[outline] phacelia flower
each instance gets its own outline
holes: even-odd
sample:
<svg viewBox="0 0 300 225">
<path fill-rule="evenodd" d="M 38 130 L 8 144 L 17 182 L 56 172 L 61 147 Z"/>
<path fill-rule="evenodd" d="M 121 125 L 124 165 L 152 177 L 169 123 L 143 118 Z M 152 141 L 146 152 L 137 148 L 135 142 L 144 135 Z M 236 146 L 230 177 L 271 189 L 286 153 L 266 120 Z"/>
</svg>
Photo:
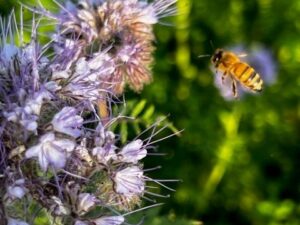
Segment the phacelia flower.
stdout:
<svg viewBox="0 0 300 225">
<path fill-rule="evenodd" d="M 5 185 L 5 196 L 0 203 L 3 214 L 9 225 L 29 225 L 24 221 L 18 220 L 25 216 L 27 221 L 33 221 L 40 216 L 30 210 L 23 215 L 19 208 L 22 203 L 29 207 L 38 206 L 50 213 L 50 221 L 68 221 L 76 225 L 119 225 L 125 222 L 124 216 L 146 208 L 135 209 L 141 206 L 144 195 L 152 193 L 145 190 L 147 182 L 161 182 L 144 176 L 143 164 L 139 161 L 147 156 L 147 146 L 154 143 L 147 141 L 146 146 L 140 138 L 120 147 L 120 134 L 110 131 L 111 126 L 119 122 L 119 117 L 114 118 L 112 108 L 118 97 L 124 93 L 126 85 L 138 92 L 153 79 L 151 69 L 153 61 L 154 41 L 153 26 L 164 16 L 174 15 L 176 0 L 154 0 L 149 3 L 143 0 L 78 0 L 78 5 L 69 0 L 63 5 L 58 1 L 54 1 L 61 11 L 57 14 L 52 13 L 39 4 L 40 8 L 26 7 L 56 21 L 56 28 L 51 36 L 51 40 L 45 45 L 39 45 L 37 33 L 40 19 L 33 18 L 31 35 L 32 39 L 28 44 L 23 41 L 23 28 L 22 9 L 20 24 L 13 15 L 7 20 L 0 19 L 1 28 L 0 45 L 0 177 Z M 45 58 L 44 53 L 51 53 Z M 153 131 L 149 140 L 155 135 Z M 21 39 L 14 43 L 15 38 Z"/>
<path fill-rule="evenodd" d="M 39 117 L 36 115 L 31 114 L 27 114 L 22 107 L 17 107 L 13 109 L 13 111 L 8 112 L 4 111 L 3 114 L 6 119 L 11 122 L 17 123 L 21 125 L 28 131 L 30 131 L 35 132 L 38 126 L 38 125 L 37 121 Z"/>
<path fill-rule="evenodd" d="M 101 125 L 103 124 L 99 124 L 96 129 L 96 132 L 97 134 L 94 141 L 96 146 L 103 146 L 105 144 L 114 144 L 115 140 L 115 134 L 111 131 L 103 129 L 105 128 Z"/>
<path fill-rule="evenodd" d="M 123 223 L 125 219 L 124 218 L 123 216 L 104 216 L 97 219 L 94 219 L 93 222 L 97 225 L 119 225 Z"/>
<path fill-rule="evenodd" d="M 80 128 L 81 127 L 83 122 L 83 118 L 81 116 L 77 115 L 77 112 L 75 108 L 71 107 L 64 107 L 61 111 L 56 114 L 51 122 L 55 131 L 60 132 L 66 134 L 75 138 L 79 137 L 81 133 Z"/>
<path fill-rule="evenodd" d="M 1 72 L 0 85 L 0 97 L 5 105 L 3 109 L 3 114 L 7 121 L 13 122 L 19 124 L 28 131 L 35 132 L 38 126 L 37 121 L 39 117 L 43 103 L 51 99 L 53 97 L 40 81 L 41 81 L 38 69 L 46 73 L 46 72 L 42 70 L 44 62 L 40 59 L 36 59 L 33 55 L 40 54 L 31 50 L 35 47 L 38 52 L 38 48 L 32 42 L 24 48 L 18 48 L 12 45 L 9 48 L 4 46 L 4 50 L 0 48 L 0 68 Z M 8 52 L 2 52 L 7 49 Z"/>
<path fill-rule="evenodd" d="M 93 163 L 93 160 L 91 154 L 91 153 L 87 147 L 87 142 L 86 138 L 83 138 L 83 139 L 80 144 L 81 145 L 77 145 L 74 151 L 76 156 L 81 160 L 84 161 L 90 165 L 94 164 Z"/>
<path fill-rule="evenodd" d="M 10 218 L 8 218 L 8 224 L 6 225 L 30 225 L 26 222 L 21 220 Z"/>
<path fill-rule="evenodd" d="M 27 190 L 24 185 L 25 184 L 25 180 L 23 179 L 19 179 L 15 181 L 14 184 L 11 185 L 7 187 L 7 192 L 8 196 L 12 199 L 20 199 L 26 194 Z"/>
<path fill-rule="evenodd" d="M 49 165 L 50 165 L 57 169 L 62 168 L 64 167 L 68 156 L 74 149 L 76 144 L 72 141 L 68 139 L 59 139 L 55 137 L 54 133 L 47 133 L 40 138 L 39 144 L 36 145 L 28 149 L 27 150 L 25 154 L 26 158 L 38 157 L 38 161 L 43 171 L 46 171 Z"/>
<path fill-rule="evenodd" d="M 136 163 L 147 155 L 147 151 L 144 147 L 143 149 L 143 141 L 139 139 L 138 139 L 131 142 L 124 146 L 114 159 L 120 161 L 128 163 L 132 163 L 136 164 Z"/>
<path fill-rule="evenodd" d="M 16 114 L 19 118 L 19 123 L 29 131 L 36 131 L 38 125 L 37 122 L 38 119 L 40 114 L 42 105 L 43 105 L 44 101 L 47 101 L 51 99 L 51 94 L 46 90 L 42 90 L 35 93 L 34 94 L 32 98 L 28 99 L 25 103 L 25 104 L 24 108 L 17 107 L 16 110 Z M 19 111 L 20 113 L 18 116 Z"/>
<path fill-rule="evenodd" d="M 93 207 L 94 207 L 97 200 L 95 196 L 91 194 L 87 193 L 80 193 L 77 200 L 77 210 L 80 215 L 81 215 L 87 212 Z"/>
<path fill-rule="evenodd" d="M 95 137 L 95 145 L 97 146 L 92 149 L 92 154 L 97 157 L 98 162 L 106 165 L 110 160 L 115 158 L 116 156 L 116 152 L 117 146 L 115 146 L 115 135 L 113 132 L 105 130 L 103 126 L 101 124 L 97 126 L 96 131 L 97 135 Z"/>
<path fill-rule="evenodd" d="M 115 157 L 115 150 L 118 148 L 114 145 L 112 144 L 108 144 L 103 147 L 97 147 L 93 148 L 92 152 L 94 156 L 96 156 L 99 163 L 106 164 L 111 159 Z"/>
<path fill-rule="evenodd" d="M 116 192 L 120 194 L 129 196 L 141 194 L 144 192 L 145 188 L 145 183 L 143 175 L 143 171 L 137 166 L 131 166 L 119 171 L 117 171 L 113 177 L 114 184 L 115 184 L 114 188 Z"/>
<path fill-rule="evenodd" d="M 77 221 L 73 224 L 76 225 L 89 225 L 89 223 L 87 222 L 81 221 L 79 220 L 75 220 Z"/>
<path fill-rule="evenodd" d="M 70 210 L 67 206 L 63 204 L 62 200 L 55 196 L 52 196 L 51 198 L 51 202 L 50 211 L 55 215 L 60 216 L 64 215 L 68 215 L 70 214 Z"/>
</svg>

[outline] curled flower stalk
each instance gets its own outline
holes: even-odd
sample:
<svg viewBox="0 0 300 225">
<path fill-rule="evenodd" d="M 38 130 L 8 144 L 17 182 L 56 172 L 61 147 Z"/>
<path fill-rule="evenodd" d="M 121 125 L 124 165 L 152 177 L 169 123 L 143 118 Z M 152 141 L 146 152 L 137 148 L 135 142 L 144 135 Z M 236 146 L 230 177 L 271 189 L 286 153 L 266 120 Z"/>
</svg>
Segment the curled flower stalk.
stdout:
<svg viewBox="0 0 300 225">
<path fill-rule="evenodd" d="M 153 32 L 153 25 L 159 22 L 159 19 L 167 16 L 174 15 L 176 11 L 174 6 L 177 0 L 156 0 L 151 3 L 135 0 L 125 0 L 94 1 L 82 0 L 76 5 L 69 1 L 64 5 L 58 4 L 61 9 L 60 14 L 54 14 L 43 8 L 35 11 L 41 14 L 56 21 L 58 25 L 58 34 L 53 35 L 53 41 L 56 47 L 57 56 L 53 63 L 53 72 L 55 73 L 63 71 L 64 77 L 60 77 L 62 80 L 75 81 L 67 75 L 66 71 L 72 70 L 72 64 L 80 58 L 86 62 L 88 76 L 80 77 L 76 77 L 77 82 L 69 84 L 66 89 L 70 92 L 77 90 L 78 86 L 97 97 L 99 115 L 106 120 L 110 116 L 109 107 L 107 103 L 107 93 L 113 96 L 121 96 L 127 83 L 133 91 L 139 92 L 143 89 L 144 85 L 150 83 L 152 79 L 152 73 L 151 69 L 153 62 L 153 52 L 155 48 L 153 42 L 155 39 Z M 89 75 L 94 83 L 92 90 L 82 86 Z M 91 68 L 92 60 L 99 57 L 97 61 L 98 68 Z M 70 61 L 65 60 L 70 57 L 74 59 Z M 62 60 L 66 63 L 61 64 Z"/>
<path fill-rule="evenodd" d="M 144 199 L 152 200 L 152 196 L 160 196 L 148 190 L 148 183 L 153 182 L 167 188 L 157 180 L 148 177 L 142 161 L 152 149 L 151 139 L 157 134 L 155 124 L 149 138 L 144 139 L 138 138 L 123 145 L 119 139 L 121 135 L 113 130 L 111 125 L 119 121 L 111 112 L 111 105 L 114 105 L 118 96 L 123 94 L 126 83 L 135 91 L 141 91 L 144 85 L 150 83 L 154 35 L 151 27 L 161 18 L 175 13 L 174 4 L 176 0 L 157 0 L 152 3 L 134 0 L 117 0 L 95 1 L 79 1 L 77 5 L 67 1 L 64 5 L 58 4 L 61 13 L 55 14 L 45 10 L 42 6 L 33 10 L 57 22 L 57 29 L 49 43 L 45 45 L 39 44 L 37 34 L 38 24 L 34 18 L 32 22 L 31 40 L 28 44 L 23 42 L 23 27 L 19 28 L 13 14 L 9 17 L 7 25 L 1 20 L 0 57 L 0 180 L 3 187 L 0 193 L 0 217 L 6 224 L 29 224 L 34 222 L 37 212 L 18 210 L 24 202 L 34 208 L 46 210 L 55 220 L 59 218 L 62 224 L 89 225 L 93 224 L 106 225 L 116 225 L 125 223 L 127 215 L 147 207 L 141 208 Z M 19 39 L 19 44 L 14 42 L 14 32 Z M 22 17 L 19 24 L 23 24 Z M 50 51 L 54 54 L 46 55 Z"/>
<path fill-rule="evenodd" d="M 159 0 L 149 4 L 145 2 L 134 0 L 123 1 L 119 0 L 105 1 L 101 4 L 90 3 L 89 1 L 80 1 L 77 6 L 69 4 L 68 7 L 63 10 L 62 14 L 52 16 L 60 23 L 60 34 L 61 40 L 67 41 L 69 36 L 77 38 L 76 42 L 81 44 L 82 50 L 93 52 L 99 48 L 108 48 L 108 55 L 113 59 L 116 69 L 103 80 L 115 94 L 119 95 L 123 93 L 125 84 L 128 83 L 133 90 L 140 92 L 144 84 L 151 82 L 151 65 L 153 61 L 152 55 L 154 48 L 153 44 L 154 38 L 152 27 L 153 24 L 158 23 L 159 18 L 163 17 L 173 11 L 176 12 L 172 6 L 177 1 L 173 0 Z M 91 50 L 91 42 L 93 46 Z"/>
</svg>

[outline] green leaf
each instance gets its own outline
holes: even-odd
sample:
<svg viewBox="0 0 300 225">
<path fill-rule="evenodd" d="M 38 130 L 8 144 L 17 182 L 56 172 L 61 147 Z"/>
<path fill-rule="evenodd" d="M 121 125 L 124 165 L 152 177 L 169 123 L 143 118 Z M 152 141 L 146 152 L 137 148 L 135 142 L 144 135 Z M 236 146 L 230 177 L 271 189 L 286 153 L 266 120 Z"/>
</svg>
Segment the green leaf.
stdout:
<svg viewBox="0 0 300 225">
<path fill-rule="evenodd" d="M 154 112 L 155 112 L 155 108 L 154 105 L 152 105 L 148 107 L 142 117 L 142 119 L 146 121 L 150 121 L 152 116 L 153 116 Z"/>
<path fill-rule="evenodd" d="M 143 110 L 144 109 L 147 102 L 146 100 L 141 100 L 134 108 L 132 111 L 131 116 L 133 117 L 137 117 Z"/>
<path fill-rule="evenodd" d="M 121 123 L 120 132 L 121 138 L 121 142 L 124 143 L 127 141 L 128 133 L 128 129 L 127 122 L 125 121 Z"/>
</svg>

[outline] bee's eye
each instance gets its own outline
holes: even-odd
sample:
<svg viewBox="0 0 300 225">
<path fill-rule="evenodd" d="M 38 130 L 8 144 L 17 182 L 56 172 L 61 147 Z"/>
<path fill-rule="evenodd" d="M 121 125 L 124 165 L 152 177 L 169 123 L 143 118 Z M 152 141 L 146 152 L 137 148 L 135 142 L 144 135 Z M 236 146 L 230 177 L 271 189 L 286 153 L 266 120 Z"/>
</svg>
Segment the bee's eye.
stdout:
<svg viewBox="0 0 300 225">
<path fill-rule="evenodd" d="M 221 58 L 223 53 L 224 52 L 220 51 L 216 54 L 215 59 L 215 61 L 219 61 Z"/>
<path fill-rule="evenodd" d="M 215 62 L 219 61 L 219 57 L 217 56 L 216 55 L 213 59 L 213 62 Z"/>
</svg>

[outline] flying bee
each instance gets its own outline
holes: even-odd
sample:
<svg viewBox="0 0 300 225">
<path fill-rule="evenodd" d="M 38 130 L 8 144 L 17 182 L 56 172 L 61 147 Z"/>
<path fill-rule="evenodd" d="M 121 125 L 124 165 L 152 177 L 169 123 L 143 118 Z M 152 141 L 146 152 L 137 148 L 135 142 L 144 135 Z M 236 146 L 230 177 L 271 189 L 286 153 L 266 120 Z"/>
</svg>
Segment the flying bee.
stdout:
<svg viewBox="0 0 300 225">
<path fill-rule="evenodd" d="M 222 73 L 222 82 L 224 85 L 224 81 L 227 75 L 231 78 L 232 90 L 234 97 L 238 96 L 237 86 L 236 81 L 238 81 L 245 87 L 255 92 L 259 92 L 262 91 L 263 81 L 260 76 L 251 66 L 244 62 L 242 62 L 238 56 L 232 52 L 221 49 L 217 49 L 210 59 L 215 68 L 217 73 L 218 72 Z"/>
</svg>

